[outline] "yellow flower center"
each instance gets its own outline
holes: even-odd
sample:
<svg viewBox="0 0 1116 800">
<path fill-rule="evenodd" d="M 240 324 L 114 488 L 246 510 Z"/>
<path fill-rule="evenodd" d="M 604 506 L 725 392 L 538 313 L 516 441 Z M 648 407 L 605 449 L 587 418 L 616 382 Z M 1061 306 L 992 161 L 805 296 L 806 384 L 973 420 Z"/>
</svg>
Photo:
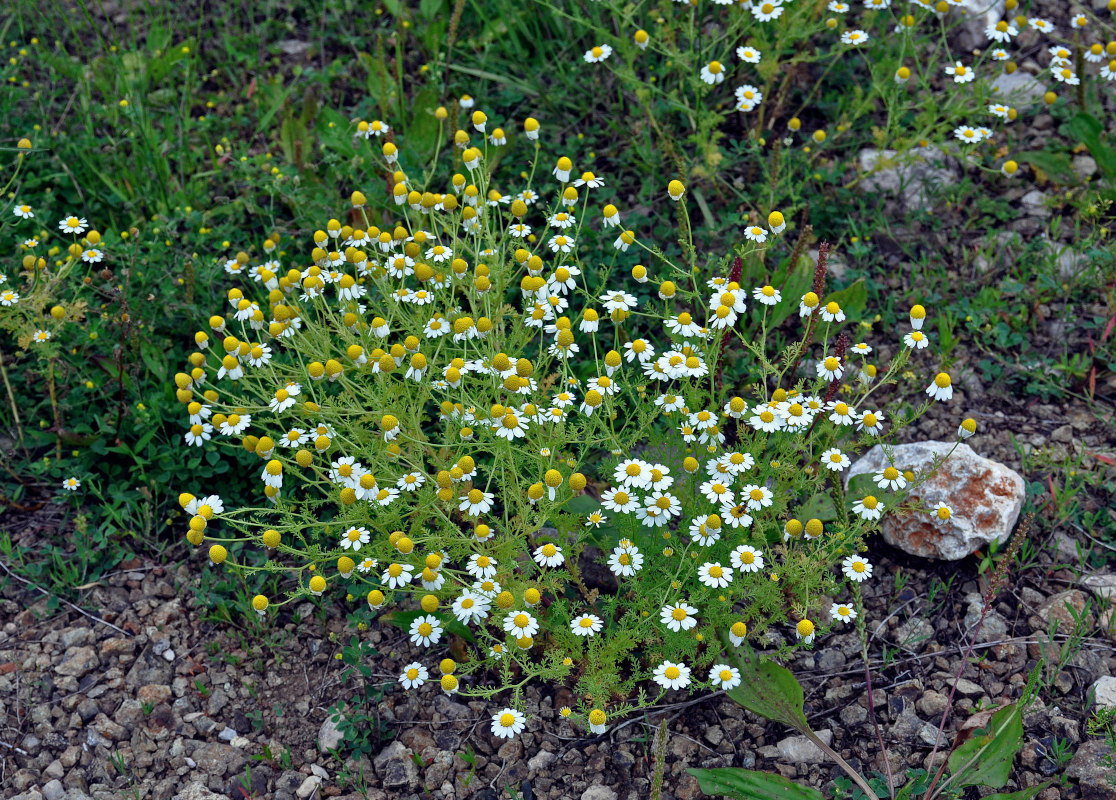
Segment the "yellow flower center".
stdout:
<svg viewBox="0 0 1116 800">
<path fill-rule="evenodd" d="M 687 612 L 682 608 L 675 608 L 671 613 L 672 618 L 677 621 L 681 621 L 687 618 Z"/>
<path fill-rule="evenodd" d="M 513 621 L 517 627 L 521 628 L 525 628 L 529 623 L 529 619 L 527 615 L 522 613 L 520 613 L 515 616 Z"/>
<path fill-rule="evenodd" d="M 502 727 L 509 728 L 513 726 L 515 722 L 515 716 L 511 713 L 504 713 L 499 717 L 499 722 Z"/>
<path fill-rule="evenodd" d="M 680 671 L 677 667 L 671 666 L 666 669 L 664 673 L 665 677 L 672 681 L 678 679 L 680 675 Z"/>
<path fill-rule="evenodd" d="M 418 631 L 421 636 L 426 637 L 430 636 L 433 632 L 433 628 L 431 624 L 424 622 L 419 625 Z"/>
</svg>

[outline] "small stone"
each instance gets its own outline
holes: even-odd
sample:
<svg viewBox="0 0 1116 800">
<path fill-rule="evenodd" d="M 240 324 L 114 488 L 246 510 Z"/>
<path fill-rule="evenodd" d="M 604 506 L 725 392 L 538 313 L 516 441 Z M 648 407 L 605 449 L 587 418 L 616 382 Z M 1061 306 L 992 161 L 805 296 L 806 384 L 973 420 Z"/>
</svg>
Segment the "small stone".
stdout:
<svg viewBox="0 0 1116 800">
<path fill-rule="evenodd" d="M 1047 204 L 1049 199 L 1049 195 L 1037 189 L 1033 189 L 1025 194 L 1020 200 L 1023 210 L 1027 215 L 1042 218 L 1049 217 L 1052 213 Z"/>
<path fill-rule="evenodd" d="M 1001 72 L 991 83 L 991 88 L 994 93 L 993 97 L 999 102 L 1014 106 L 1019 110 L 1026 109 L 1043 99 L 1046 89 L 1045 85 L 1033 76 L 1022 71 L 1018 70 L 1012 73 Z"/>
<path fill-rule="evenodd" d="M 1081 181 L 1086 181 L 1097 173 L 1097 163 L 1094 158 L 1086 154 L 1082 154 L 1075 156 L 1072 160 L 1072 168 L 1074 172 Z"/>
<path fill-rule="evenodd" d="M 555 761 L 557 757 L 554 753 L 544 750 L 539 750 L 528 762 L 529 769 L 538 774 L 544 772 Z"/>
<path fill-rule="evenodd" d="M 858 164 L 862 177 L 858 185 L 862 191 L 899 194 L 903 204 L 908 210 L 928 209 L 932 205 L 931 193 L 939 187 L 948 185 L 956 180 L 957 170 L 954 161 L 938 148 L 928 147 L 903 153 L 894 150 L 862 149 L 858 155 Z"/>
<path fill-rule="evenodd" d="M 42 795 L 45 800 L 60 800 L 65 794 L 65 790 L 60 780 L 56 779 L 52 779 L 42 787 Z"/>
<path fill-rule="evenodd" d="M 918 473 L 929 468 L 932 462 L 953 451 L 935 474 L 911 492 L 910 499 L 932 508 L 942 501 L 951 507 L 953 514 L 950 520 L 943 522 L 928 514 L 886 515 L 880 532 L 887 542 L 912 555 L 954 561 L 959 560 L 991 542 L 1002 542 L 1008 538 L 1019 516 L 1025 496 L 1024 481 L 1020 475 L 1004 465 L 978 455 L 968 445 L 949 442 L 927 441 L 895 446 L 892 450 L 897 468 Z M 889 464 L 883 449 L 878 444 L 851 466 L 846 482 L 857 475 L 877 473 Z"/>
<path fill-rule="evenodd" d="M 149 684 L 140 688 L 137 693 L 136 699 L 143 703 L 148 703 L 155 705 L 167 702 L 171 696 L 171 687 L 163 684 Z"/>
<path fill-rule="evenodd" d="M 229 698 L 225 691 L 221 689 L 216 689 L 211 694 L 207 702 L 207 712 L 210 716 L 214 716 L 220 713 L 223 708 L 229 704 Z"/>
<path fill-rule="evenodd" d="M 162 653 L 163 658 L 168 662 L 173 662 L 175 659 L 175 653 L 173 649 L 168 649 Z"/>
<path fill-rule="evenodd" d="M 296 791 L 297 797 L 304 800 L 314 794 L 321 784 L 323 779 L 316 775 L 310 775 L 302 782 Z"/>
<path fill-rule="evenodd" d="M 581 795 L 581 800 L 617 800 L 618 795 L 615 790 L 610 787 L 598 784 L 586 788 Z"/>
<path fill-rule="evenodd" d="M 796 764 L 800 763 L 817 764 L 826 762 L 830 757 L 812 741 L 804 736 L 790 736 L 775 744 L 780 757 L 785 761 Z M 831 745 L 833 734 L 831 730 L 822 730 L 817 732 L 818 738 L 827 745 Z"/>
<path fill-rule="evenodd" d="M 67 649 L 62 662 L 54 670 L 60 675 L 81 678 L 100 665 L 100 661 L 95 648 L 88 646 L 80 646 Z"/>
<path fill-rule="evenodd" d="M 320 751 L 324 753 L 338 748 L 345 737 L 339 726 L 340 722 L 340 718 L 335 722 L 331 714 L 323 722 L 318 735 L 318 746 Z"/>
<path fill-rule="evenodd" d="M 67 629 L 61 632 L 59 640 L 63 647 L 68 649 L 73 647 L 92 644 L 95 639 L 95 633 L 91 628 L 85 627 Z"/>
<path fill-rule="evenodd" d="M 1109 709 L 1116 708 L 1116 677 L 1104 676 L 1097 680 L 1090 689 L 1094 701 L 1097 707 L 1103 709 Z"/>
<path fill-rule="evenodd" d="M 412 751 L 397 740 L 393 742 L 372 759 L 375 770 L 380 775 L 382 788 L 387 789 L 412 789 L 417 788 L 419 781 L 418 769 L 412 756 Z"/>
<path fill-rule="evenodd" d="M 919 699 L 916 704 L 917 710 L 928 717 L 940 717 L 944 712 L 948 705 L 948 699 L 946 695 L 935 690 L 928 690 Z"/>
<path fill-rule="evenodd" d="M 1116 600 L 1116 575 L 1112 574 L 1098 573 L 1094 573 L 1083 578 L 1081 582 L 1083 586 L 1089 589 L 1097 598 L 1111 601 Z"/>
<path fill-rule="evenodd" d="M 961 678 L 956 681 L 956 689 L 958 694 L 969 697 L 978 697 L 984 693 L 983 689 L 979 684 L 967 679 Z M 954 679 L 946 680 L 947 685 L 954 686 Z"/>
<path fill-rule="evenodd" d="M 218 738 L 223 741 L 231 742 L 237 736 L 237 732 L 233 728 L 226 726 L 218 733 Z"/>
<path fill-rule="evenodd" d="M 230 746 L 240 749 L 245 749 L 251 745 L 251 740 L 243 736 L 235 736 L 230 742 Z"/>
<path fill-rule="evenodd" d="M 167 662 L 154 652 L 153 646 L 148 646 L 139 655 L 125 677 L 126 686 L 137 688 L 149 684 L 160 684 L 169 685 L 173 677 L 173 667 Z"/>
<path fill-rule="evenodd" d="M 135 639 L 125 637 L 109 639 L 102 641 L 100 645 L 100 652 L 101 658 L 106 659 L 132 654 L 135 649 Z"/>
<path fill-rule="evenodd" d="M 1065 633 L 1072 629 L 1075 623 L 1074 614 L 1080 616 L 1085 610 L 1087 599 L 1084 593 L 1079 590 L 1073 589 L 1053 595 L 1037 608 L 1037 614 L 1044 623 L 1056 622 L 1060 632 Z"/>
<path fill-rule="evenodd" d="M 867 721 L 868 710 L 856 703 L 843 707 L 839 715 L 842 723 L 849 728 Z"/>
<path fill-rule="evenodd" d="M 65 773 L 65 768 L 59 759 L 55 759 L 43 772 L 43 776 L 49 779 L 61 779 Z"/>
<path fill-rule="evenodd" d="M 194 781 L 182 788 L 179 793 L 174 796 L 173 800 L 229 800 L 228 795 L 213 793 L 205 784 L 199 781 Z"/>
<path fill-rule="evenodd" d="M 1113 751 L 1103 739 L 1089 740 L 1079 747 L 1065 772 L 1065 776 L 1078 782 L 1082 800 L 1116 800 L 1116 784 L 1111 783 L 1112 770 L 1105 761 L 1106 757 L 1110 757 Z"/>
<path fill-rule="evenodd" d="M 248 760 L 248 756 L 241 750 L 222 743 L 201 743 L 193 749 L 191 756 L 207 774 L 217 777 L 239 772 Z"/>
</svg>

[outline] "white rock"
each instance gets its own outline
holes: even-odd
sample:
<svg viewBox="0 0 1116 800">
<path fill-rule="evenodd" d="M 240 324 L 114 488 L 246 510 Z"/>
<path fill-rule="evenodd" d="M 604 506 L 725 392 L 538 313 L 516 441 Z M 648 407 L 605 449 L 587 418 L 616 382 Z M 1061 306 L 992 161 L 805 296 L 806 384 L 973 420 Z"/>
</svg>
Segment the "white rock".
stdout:
<svg viewBox="0 0 1116 800">
<path fill-rule="evenodd" d="M 617 794 L 615 790 L 607 786 L 598 784 L 589 787 L 582 793 L 581 800 L 617 800 Z"/>
<path fill-rule="evenodd" d="M 829 756 L 812 741 L 804 736 L 791 736 L 777 743 L 776 747 L 782 759 L 790 763 L 801 763 L 816 764 L 823 763 L 829 760 Z M 817 732 L 818 738 L 827 745 L 831 745 L 833 734 L 831 730 L 822 730 Z"/>
<path fill-rule="evenodd" d="M 960 51 L 971 51 L 977 47 L 992 47 L 984 31 L 989 27 L 997 24 L 1002 18 L 1005 11 L 1005 5 L 1004 0 L 997 0 L 990 3 L 986 1 L 976 4 L 973 8 L 967 9 L 965 15 L 961 19 L 960 28 L 958 32 L 958 47 Z"/>
<path fill-rule="evenodd" d="M 953 512 L 951 520 L 943 522 L 928 513 L 902 517 L 886 512 L 881 525 L 881 533 L 887 542 L 912 555 L 953 561 L 961 559 L 993 541 L 1000 543 L 1008 538 L 1020 514 L 1025 496 L 1025 483 L 1018 473 L 999 463 L 979 456 L 967 444 L 960 444 L 932 477 L 912 491 L 910 498 L 931 509 L 941 502 L 946 503 Z M 944 458 L 954 447 L 954 442 L 927 442 L 899 445 L 892 449 L 896 467 L 918 474 L 930 468 L 934 461 Z M 861 474 L 875 474 L 889 465 L 882 447 L 877 445 L 852 465 L 846 478 L 846 487 L 851 478 Z M 884 494 L 873 486 L 863 493 Z"/>
<path fill-rule="evenodd" d="M 1083 586 L 1090 590 L 1099 598 L 1111 601 L 1116 599 L 1116 574 L 1108 574 L 1096 573 L 1085 577 L 1081 582 Z"/>
<path fill-rule="evenodd" d="M 1037 217 L 1044 218 L 1051 216 L 1051 209 L 1046 205 L 1050 195 L 1037 189 L 1032 189 L 1022 196 L 1020 202 L 1026 214 Z"/>
<path fill-rule="evenodd" d="M 1019 110 L 1023 110 L 1028 108 L 1042 100 L 1046 91 L 1046 85 L 1033 76 L 1020 70 L 1010 74 L 1002 72 L 991 81 L 992 97 L 997 101 L 1013 106 Z"/>
<path fill-rule="evenodd" d="M 344 735 L 339 728 L 339 722 L 334 722 L 332 716 L 327 716 L 320 729 L 318 739 L 318 746 L 320 751 L 324 753 L 337 748 L 344 739 Z"/>
<path fill-rule="evenodd" d="M 317 764 L 311 764 L 311 773 L 325 780 L 329 778 L 329 774 L 324 768 Z"/>
<path fill-rule="evenodd" d="M 322 782 L 322 777 L 315 775 L 311 775 L 305 779 L 296 791 L 296 795 L 304 800 L 312 796 L 318 789 Z"/>
<path fill-rule="evenodd" d="M 251 745 L 251 740 L 243 736 L 236 736 L 229 742 L 230 746 L 240 749 L 245 749 Z"/>
<path fill-rule="evenodd" d="M 62 800 L 65 794 L 65 790 L 59 780 L 53 779 L 46 783 L 42 788 L 42 795 L 45 800 Z"/>
<path fill-rule="evenodd" d="M 228 800 L 228 796 L 223 794 L 218 794 L 209 790 L 205 784 L 199 781 L 194 781 L 185 786 L 174 796 L 173 800 Z"/>
<path fill-rule="evenodd" d="M 1091 688 L 1091 691 L 1094 695 L 1094 700 L 1098 708 L 1116 708 L 1116 677 L 1104 676 L 1095 682 Z"/>
<path fill-rule="evenodd" d="M 900 195 L 907 210 L 928 209 L 931 205 L 930 192 L 937 187 L 956 181 L 957 173 L 953 160 L 937 147 L 927 147 L 905 153 L 892 150 L 880 150 L 872 148 L 861 150 L 858 157 L 860 171 L 862 175 L 859 185 L 864 192 L 886 192 Z"/>
<path fill-rule="evenodd" d="M 536 773 L 543 773 L 558 757 L 550 751 L 540 750 L 528 760 L 528 768 Z"/>
<path fill-rule="evenodd" d="M 196 761 L 190 757 L 186 757 L 184 760 L 185 764 L 192 769 L 196 767 L 197 765 Z"/>
<path fill-rule="evenodd" d="M 173 649 L 168 649 L 162 653 L 163 657 L 167 661 L 172 663 L 175 659 L 175 653 Z"/>
</svg>

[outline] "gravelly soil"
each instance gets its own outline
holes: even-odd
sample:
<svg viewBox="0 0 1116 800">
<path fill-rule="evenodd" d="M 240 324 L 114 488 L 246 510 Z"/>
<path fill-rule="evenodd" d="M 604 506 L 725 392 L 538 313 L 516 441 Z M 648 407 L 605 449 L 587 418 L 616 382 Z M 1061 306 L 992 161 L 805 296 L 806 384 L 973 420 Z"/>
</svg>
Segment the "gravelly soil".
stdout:
<svg viewBox="0 0 1116 800">
<path fill-rule="evenodd" d="M 433 684 L 411 694 L 391 689 L 377 709 L 392 739 L 374 745 L 371 758 L 344 766 L 317 748 L 327 706 L 356 692 L 342 683 L 337 641 L 350 637 L 337 608 L 316 618 L 308 607 L 299 626 L 281 614 L 266 645 L 244 640 L 235 629 L 206 623 L 190 592 L 195 572 L 206 568 L 200 551 L 174 572 L 137 562 L 88 591 L 85 604 L 109 625 L 94 621 L 64 605 L 53 612 L 39 592 L 9 580 L 0 605 L 0 740 L 5 742 L 0 780 L 10 796 L 82 799 L 129 796 L 198 798 L 246 796 L 287 800 L 316 787 L 320 795 L 360 796 L 351 776 L 363 772 L 368 797 L 502 797 L 508 784 L 539 798 L 640 798 L 648 795 L 652 769 L 650 740 L 663 717 L 669 722 L 664 797 L 699 797 L 696 780 L 684 772 L 690 767 L 745 766 L 774 771 L 823 787 L 840 773 L 782 727 L 758 719 L 721 695 L 691 699 L 679 692 L 671 705 L 617 725 L 603 737 L 583 737 L 556 714 L 569 697 L 535 686 L 527 691 L 528 729 L 513 741 L 500 743 L 487 729 L 495 705 L 447 697 Z M 979 588 L 973 563 L 927 564 L 879 545 L 879 574 L 910 576 L 904 588 L 882 580 L 870 588 L 866 614 L 872 641 L 874 703 L 898 782 L 908 767 L 925 767 L 966 641 L 979 614 Z M 1078 562 L 1069 540 L 1058 539 L 1042 552 L 1039 564 L 1012 579 L 977 635 L 977 662 L 967 665 L 957 686 L 947 737 L 975 711 L 1015 698 L 1040 655 L 1056 656 L 1064 636 L 1047 637 L 1049 615 L 1068 621 L 1063 600 L 1082 607 L 1090 592 L 1078 589 L 1078 574 L 1056 562 Z M 1090 636 L 1025 717 L 1026 743 L 1012 770 L 1015 786 L 1029 786 L 1066 771 L 1050 754 L 1056 736 L 1079 753 L 1068 774 L 1097 781 L 1099 750 L 1084 741 L 1089 686 L 1116 669 L 1113 638 L 1097 628 L 1095 611 L 1089 610 Z M 813 724 L 853 766 L 884 769 L 868 712 L 865 676 L 855 632 L 826 637 L 790 664 L 806 688 L 806 713 Z M 417 654 L 401 632 L 389 627 L 362 634 L 378 649 L 373 678 L 388 684 Z M 1079 786 L 1073 778 L 1066 787 L 1046 789 L 1043 799 L 1103 796 L 1103 781 Z M 953 580 L 952 590 L 930 597 L 931 582 Z"/>
</svg>

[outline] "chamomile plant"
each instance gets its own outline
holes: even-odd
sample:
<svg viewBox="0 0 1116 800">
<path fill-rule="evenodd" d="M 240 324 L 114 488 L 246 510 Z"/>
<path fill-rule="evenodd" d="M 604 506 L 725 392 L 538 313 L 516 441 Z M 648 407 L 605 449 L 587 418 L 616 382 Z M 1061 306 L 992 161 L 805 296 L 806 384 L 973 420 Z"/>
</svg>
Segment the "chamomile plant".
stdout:
<svg viewBox="0 0 1116 800">
<path fill-rule="evenodd" d="M 649 170 L 658 170 L 661 150 L 676 156 L 697 191 L 707 191 L 710 183 L 762 217 L 760 196 L 779 199 L 791 211 L 803 207 L 813 186 L 845 160 L 861 157 L 860 171 L 870 171 L 875 163 L 862 149 L 887 152 L 883 164 L 906 158 L 940 160 L 944 151 L 996 179 L 1018 175 L 1021 164 L 1013 159 L 1012 124 L 1022 115 L 1037 115 L 1061 98 L 1085 112 L 1089 95 L 1107 93 L 1116 77 L 1116 29 L 1111 22 L 1116 3 L 1074 16 L 1068 27 L 1029 13 L 1015 0 L 986 8 L 965 0 L 916 0 L 901 4 L 885 0 L 815 2 L 771 0 L 737 3 L 708 0 L 678 4 L 609 0 L 576 9 L 548 0 L 535 2 L 592 45 L 579 69 L 598 82 L 604 74 L 624 89 L 626 102 L 647 125 L 632 125 L 631 148 L 642 155 Z M 1038 74 L 1024 78 L 1017 63 L 1035 54 Z M 769 189 L 760 193 L 752 191 L 757 181 Z"/>
<path fill-rule="evenodd" d="M 456 125 L 458 110 L 435 109 L 441 144 L 433 154 L 412 153 L 398 137 L 363 138 L 382 175 L 353 178 L 382 192 L 354 190 L 349 204 L 280 262 L 273 247 L 229 265 L 229 283 L 175 381 L 184 412 L 182 448 L 243 448 L 255 455 L 259 503 L 228 508 L 213 485 L 182 487 L 190 543 L 207 548 L 214 568 L 287 575 L 283 596 L 257 597 L 246 613 L 270 618 L 294 601 L 359 597 L 370 615 L 403 628 L 418 655 L 405 671 L 407 691 L 438 681 L 442 691 L 502 700 L 492 730 L 512 737 L 526 726 L 522 689 L 529 680 L 568 684 L 579 700 L 565 715 L 596 732 L 674 689 L 716 691 L 733 683 L 732 650 L 747 643 L 783 655 L 849 620 L 850 586 L 874 575 L 863 542 L 883 513 L 917 510 L 907 494 L 925 475 L 892 480 L 869 496 L 847 496 L 842 477 L 854 458 L 948 398 L 949 376 L 935 372 L 931 350 L 906 341 L 923 330 L 927 310 L 913 306 L 908 330 L 891 332 L 894 358 L 876 366 L 873 345 L 858 341 L 836 295 L 826 294 L 824 255 L 799 292 L 788 280 L 742 286 L 742 265 L 765 250 L 784 251 L 785 219 L 771 208 L 767 225 L 743 231 L 736 253 L 703 266 L 684 263 L 624 224 L 625 210 L 598 198 L 610 176 L 577 170 L 570 158 L 545 148 L 545 127 L 533 119 L 499 126 L 475 107 Z M 925 370 L 931 391 L 902 406 L 878 398 L 906 370 Z M 686 216 L 685 187 L 676 181 L 663 189 L 658 213 Z M 723 367 L 730 358 L 751 363 L 749 384 L 726 385 Z M 265 562 L 239 563 L 228 543 L 245 542 L 267 553 Z M 775 326 L 792 329 L 785 349 L 768 351 Z M 529 167 L 517 178 L 496 165 L 513 158 Z"/>
</svg>

